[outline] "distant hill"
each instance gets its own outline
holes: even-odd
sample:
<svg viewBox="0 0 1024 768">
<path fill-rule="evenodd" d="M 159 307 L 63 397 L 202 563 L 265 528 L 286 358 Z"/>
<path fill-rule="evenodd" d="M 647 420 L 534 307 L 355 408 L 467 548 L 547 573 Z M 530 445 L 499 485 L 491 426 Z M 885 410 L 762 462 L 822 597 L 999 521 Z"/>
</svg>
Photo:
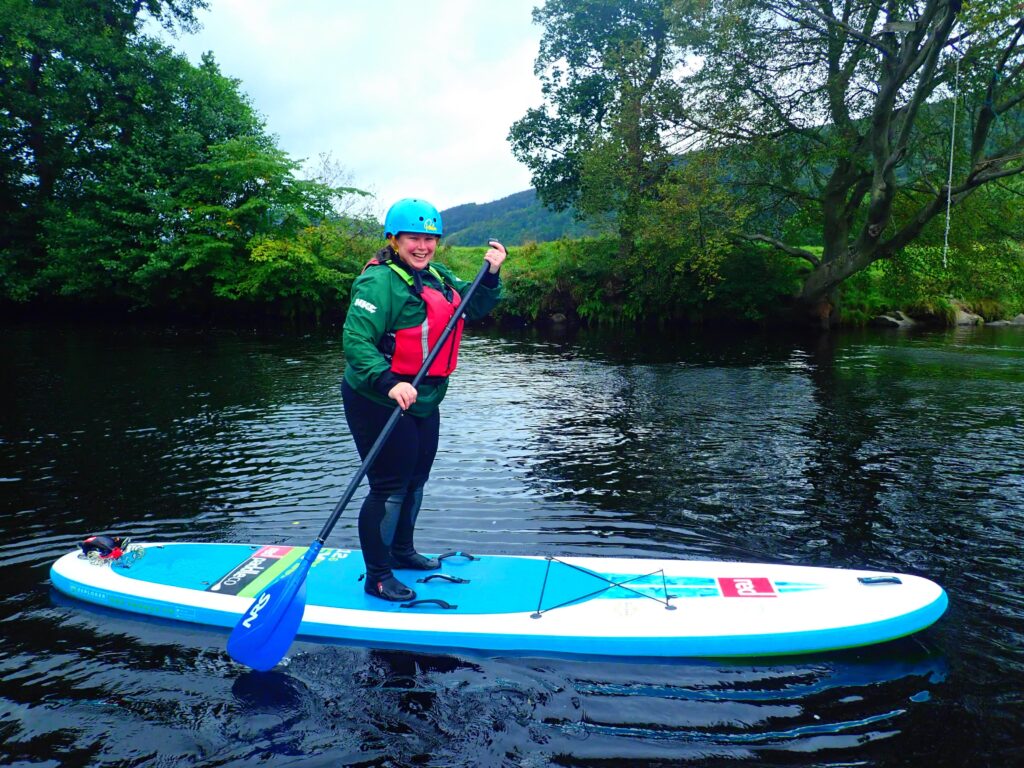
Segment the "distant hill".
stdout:
<svg viewBox="0 0 1024 768">
<path fill-rule="evenodd" d="M 541 242 L 555 240 L 565 237 L 574 238 L 597 234 L 596 228 L 574 220 L 572 211 L 554 212 L 544 208 L 533 189 L 529 189 L 492 202 L 481 204 L 471 203 L 452 207 L 441 212 L 445 233 L 445 242 L 453 245 L 472 246 L 485 245 L 488 238 L 495 237 L 507 245 L 521 245 L 530 241 Z"/>
</svg>

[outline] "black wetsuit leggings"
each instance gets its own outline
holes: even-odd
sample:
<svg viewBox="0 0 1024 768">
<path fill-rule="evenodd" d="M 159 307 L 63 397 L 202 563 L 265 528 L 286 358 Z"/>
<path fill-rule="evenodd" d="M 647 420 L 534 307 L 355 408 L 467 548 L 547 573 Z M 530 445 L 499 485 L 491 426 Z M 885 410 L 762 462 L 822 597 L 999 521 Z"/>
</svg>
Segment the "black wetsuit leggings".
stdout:
<svg viewBox="0 0 1024 768">
<path fill-rule="evenodd" d="M 413 534 L 422 499 L 423 487 L 427 480 L 437 451 L 440 417 L 436 409 L 431 416 L 419 418 L 406 413 L 399 420 L 368 472 L 370 490 L 361 507 L 358 524 L 360 541 L 369 581 L 378 581 L 391 574 L 391 553 L 406 557 L 415 552 Z M 343 382 L 342 392 L 346 419 L 360 455 L 364 460 L 394 409 L 374 402 L 356 392 L 348 383 Z"/>
</svg>

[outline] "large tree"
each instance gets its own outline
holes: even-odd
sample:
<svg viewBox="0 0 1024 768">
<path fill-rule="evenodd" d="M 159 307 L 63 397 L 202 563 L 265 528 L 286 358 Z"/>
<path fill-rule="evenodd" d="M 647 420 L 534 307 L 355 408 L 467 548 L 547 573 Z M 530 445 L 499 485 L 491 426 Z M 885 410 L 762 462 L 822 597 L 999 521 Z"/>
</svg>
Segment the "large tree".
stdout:
<svg viewBox="0 0 1024 768">
<path fill-rule="evenodd" d="M 680 101 L 671 75 L 676 62 L 663 0 L 551 0 L 533 12 L 534 21 L 545 28 L 535 66 L 547 104 L 531 110 L 512 126 L 509 137 L 515 155 L 532 170 L 534 184 L 543 203 L 559 211 L 572 207 L 590 218 L 612 217 L 618 229 L 622 253 L 630 253 L 637 237 L 643 203 L 650 198 L 672 160 L 663 140 L 664 121 Z"/>
<path fill-rule="evenodd" d="M 38 216 L 38 224 L 25 232 L 26 248 L 38 247 L 38 262 L 26 275 L 35 291 L 94 300 L 115 300 L 138 304 L 160 303 L 177 298 L 185 284 L 195 293 L 211 293 L 201 271 L 180 275 L 187 260 L 178 250 L 192 219 L 188 210 L 198 204 L 192 190 L 198 167 L 212 159 L 215 148 L 228 141 L 248 141 L 257 146 L 266 146 L 262 123 L 238 90 L 238 82 L 223 76 L 209 54 L 197 68 L 156 41 L 138 41 L 130 47 L 135 66 L 120 76 L 120 86 L 135 106 L 120 116 L 118 138 L 81 156 L 72 154 L 62 168 L 52 196 L 26 209 L 28 222 Z M 234 175 L 231 181 L 240 187 L 242 182 Z"/>
<path fill-rule="evenodd" d="M 963 9 L 958 0 L 639 0 L 627 3 L 604 0 L 549 0 L 534 16 L 546 28 L 536 66 L 547 102 L 512 126 L 513 151 L 530 167 L 541 199 L 558 209 L 574 203 L 586 215 L 607 211 L 617 216 L 621 238 L 632 242 L 648 222 L 637 211 L 665 209 L 666 190 L 680 191 L 681 169 L 698 163 L 730 190 L 745 216 L 734 220 L 730 237 L 767 243 L 807 265 L 798 300 L 829 321 L 837 288 L 846 278 L 881 259 L 893 257 L 978 188 L 1001 183 L 1024 170 L 1024 25 L 1018 0 L 997 0 Z M 952 184 L 946 183 L 956 107 Z"/>
<path fill-rule="evenodd" d="M 287 313 L 316 312 L 337 302 L 353 272 L 349 259 L 361 234 L 362 212 L 344 204 L 363 193 L 328 178 L 311 182 L 298 178 L 299 164 L 282 153 L 234 79 L 224 76 L 209 53 L 197 67 L 145 32 L 145 17 L 173 28 L 191 28 L 205 0 L 37 0 L 0 0 L 0 229 L 0 300 L 27 300 L 58 295 L 86 302 L 202 308 L 223 299 L 272 305 Z"/>
<path fill-rule="evenodd" d="M 720 0 L 707 4 L 677 3 L 675 19 L 678 41 L 699 55 L 697 71 L 684 79 L 684 116 L 674 127 L 683 135 L 732 148 L 735 187 L 766 206 L 796 215 L 822 233 L 820 255 L 779 227 L 739 232 L 740 237 L 767 242 L 810 265 L 799 298 L 828 320 L 835 290 L 845 279 L 880 259 L 891 258 L 921 235 L 929 223 L 981 187 L 1024 172 L 1024 23 L 1016 0 L 992 0 L 967 9 L 957 0 Z M 954 109 L 956 115 L 952 185 L 947 184 Z"/>
<path fill-rule="evenodd" d="M 133 144 L 160 107 L 161 78 L 153 76 L 158 65 L 150 66 L 153 46 L 143 38 L 142 29 L 147 17 L 169 28 L 193 28 L 196 10 L 205 6 L 205 0 L 109 0 L 98 4 L 89 0 L 0 0 L 0 241 L 4 253 L 0 269 L 0 293 L 23 299 L 33 292 L 34 277 L 46 264 L 46 222 L 65 215 L 69 202 L 110 168 L 110 156 Z"/>
</svg>

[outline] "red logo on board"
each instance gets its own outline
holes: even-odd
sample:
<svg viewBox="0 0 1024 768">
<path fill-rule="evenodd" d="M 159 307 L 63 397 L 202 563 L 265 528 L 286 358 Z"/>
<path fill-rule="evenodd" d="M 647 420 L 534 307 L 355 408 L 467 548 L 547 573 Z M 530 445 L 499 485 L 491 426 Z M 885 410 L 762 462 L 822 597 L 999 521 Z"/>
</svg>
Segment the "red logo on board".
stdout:
<svg viewBox="0 0 1024 768">
<path fill-rule="evenodd" d="M 252 557 L 259 558 L 264 558 L 279 559 L 283 557 L 291 551 L 294 548 L 290 546 L 280 546 L 268 545 L 270 546 L 265 546 L 253 555 Z"/>
<path fill-rule="evenodd" d="M 717 579 L 724 597 L 775 597 L 777 594 L 769 578 L 760 577 L 750 578 L 721 577 Z"/>
</svg>

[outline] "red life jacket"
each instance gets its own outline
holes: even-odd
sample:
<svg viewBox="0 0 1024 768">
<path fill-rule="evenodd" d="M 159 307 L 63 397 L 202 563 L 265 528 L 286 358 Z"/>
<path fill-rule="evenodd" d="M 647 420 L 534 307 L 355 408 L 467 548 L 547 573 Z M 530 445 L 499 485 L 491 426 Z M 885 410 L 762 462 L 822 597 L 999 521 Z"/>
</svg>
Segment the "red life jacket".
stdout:
<svg viewBox="0 0 1024 768">
<path fill-rule="evenodd" d="M 389 267 L 406 282 L 413 294 L 418 296 L 425 304 L 426 316 L 421 325 L 394 330 L 395 347 L 391 357 L 391 371 L 397 375 L 412 377 L 418 373 L 430 351 L 437 342 L 448 322 L 461 302 L 461 297 L 453 286 L 447 285 L 451 293 L 450 302 L 443 291 L 415 279 L 410 273 L 392 261 L 383 262 L 376 258 L 367 263 L 366 267 L 381 265 Z M 456 368 L 464 320 L 460 319 L 425 375 L 432 377 L 448 377 Z M 431 264 L 426 268 L 440 285 L 446 285 L 444 278 Z"/>
</svg>

